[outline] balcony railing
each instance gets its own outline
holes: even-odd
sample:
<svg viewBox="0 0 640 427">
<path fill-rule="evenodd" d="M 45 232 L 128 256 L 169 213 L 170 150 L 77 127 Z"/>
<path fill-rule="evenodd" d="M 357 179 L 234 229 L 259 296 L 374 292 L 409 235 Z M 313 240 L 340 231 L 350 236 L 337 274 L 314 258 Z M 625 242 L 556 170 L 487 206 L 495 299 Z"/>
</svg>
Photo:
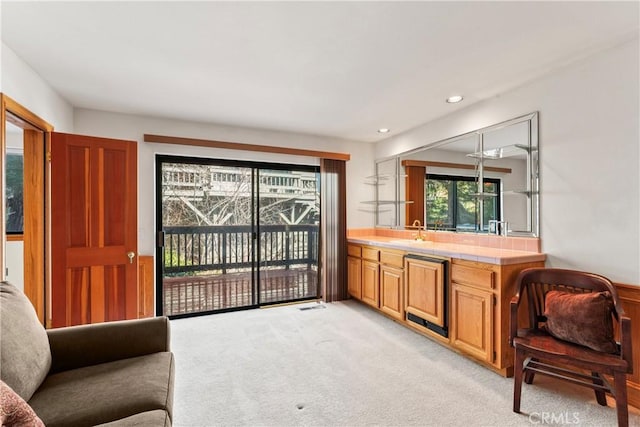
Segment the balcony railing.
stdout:
<svg viewBox="0 0 640 427">
<path fill-rule="evenodd" d="M 236 226 L 200 226 L 190 227 L 174 226 L 164 227 L 164 274 L 168 277 L 203 272 L 217 272 L 222 273 L 242 271 L 253 268 L 253 260 L 259 260 L 259 267 L 281 267 L 287 269 L 294 265 L 306 265 L 308 269 L 317 266 L 318 254 L 318 225 L 261 225 L 255 237 L 259 237 L 256 248 L 255 258 L 252 253 L 254 230 L 250 225 L 238 225 Z"/>
<path fill-rule="evenodd" d="M 318 297 L 318 225 L 261 225 L 259 229 L 259 243 L 256 247 L 256 258 L 252 257 L 253 229 L 248 226 L 164 227 L 164 249 L 163 314 L 170 315 L 210 311 Z M 260 259 L 260 280 L 257 288 L 252 279 L 254 266 L 251 259 Z"/>
</svg>

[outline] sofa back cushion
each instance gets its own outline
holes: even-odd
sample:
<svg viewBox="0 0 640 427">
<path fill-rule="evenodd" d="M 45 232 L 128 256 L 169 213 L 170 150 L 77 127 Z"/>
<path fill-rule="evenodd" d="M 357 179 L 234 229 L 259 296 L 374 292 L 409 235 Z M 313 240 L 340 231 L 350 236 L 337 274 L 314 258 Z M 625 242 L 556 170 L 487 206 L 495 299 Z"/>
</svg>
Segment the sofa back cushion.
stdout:
<svg viewBox="0 0 640 427">
<path fill-rule="evenodd" d="M 40 322 L 32 305 L 23 292 L 7 282 L 0 282 L 0 378 L 24 400 L 28 401 L 45 379 L 51 366 L 51 355 L 49 343 L 46 331 Z"/>
</svg>

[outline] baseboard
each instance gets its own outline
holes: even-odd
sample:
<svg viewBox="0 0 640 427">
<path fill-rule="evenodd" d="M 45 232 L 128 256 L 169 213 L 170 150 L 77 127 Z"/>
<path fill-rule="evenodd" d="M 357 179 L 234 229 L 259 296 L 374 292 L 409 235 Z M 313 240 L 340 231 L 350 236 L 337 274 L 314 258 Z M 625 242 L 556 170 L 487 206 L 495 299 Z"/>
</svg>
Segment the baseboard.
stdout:
<svg viewBox="0 0 640 427">
<path fill-rule="evenodd" d="M 139 271 L 138 294 L 139 318 L 154 317 L 154 312 L 154 256 L 139 256 Z"/>
</svg>

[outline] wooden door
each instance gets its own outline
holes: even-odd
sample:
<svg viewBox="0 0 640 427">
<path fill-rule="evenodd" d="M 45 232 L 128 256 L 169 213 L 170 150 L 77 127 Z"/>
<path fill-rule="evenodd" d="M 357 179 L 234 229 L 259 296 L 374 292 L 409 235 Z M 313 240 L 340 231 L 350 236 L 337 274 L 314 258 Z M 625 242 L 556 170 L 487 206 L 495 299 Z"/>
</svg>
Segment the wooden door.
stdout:
<svg viewBox="0 0 640 427">
<path fill-rule="evenodd" d="M 416 259 L 406 258 L 405 263 L 406 278 L 405 283 L 406 290 L 405 295 L 405 312 L 413 314 L 438 326 L 445 327 L 445 285 L 444 272 L 445 264 Z"/>
<path fill-rule="evenodd" d="M 403 269 L 385 265 L 380 265 L 380 310 L 397 319 L 402 320 L 404 319 L 404 311 L 402 299 L 403 289 Z"/>
<path fill-rule="evenodd" d="M 351 296 L 357 299 L 361 299 L 362 295 L 361 289 L 362 283 L 361 277 L 362 273 L 362 262 L 360 258 L 356 258 L 348 255 L 347 260 L 348 282 L 348 291 Z"/>
<path fill-rule="evenodd" d="M 494 362 L 493 345 L 493 295 L 490 291 L 486 291 L 463 285 L 452 283 L 452 309 L 451 342 L 457 348 L 481 360 L 488 362 Z"/>
<path fill-rule="evenodd" d="M 379 305 L 379 263 L 366 260 L 362 260 L 362 301 L 377 308 Z"/>
<path fill-rule="evenodd" d="M 53 133 L 51 141 L 52 283 L 51 293 L 52 313 L 52 327 L 64 326 L 134 318 L 138 318 L 137 199 L 137 142 L 57 133 Z"/>
</svg>

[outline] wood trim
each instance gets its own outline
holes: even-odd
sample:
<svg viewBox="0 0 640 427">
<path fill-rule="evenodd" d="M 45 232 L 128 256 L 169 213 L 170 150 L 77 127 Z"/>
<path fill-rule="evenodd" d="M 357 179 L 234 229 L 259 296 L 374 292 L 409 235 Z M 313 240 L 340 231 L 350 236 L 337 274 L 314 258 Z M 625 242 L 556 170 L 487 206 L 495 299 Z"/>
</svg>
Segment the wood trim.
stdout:
<svg viewBox="0 0 640 427">
<path fill-rule="evenodd" d="M 154 317 L 154 256 L 141 256 L 138 257 L 139 272 L 138 291 L 139 289 L 138 302 L 139 311 L 138 318 Z"/>
<path fill-rule="evenodd" d="M 24 247 L 23 254 L 24 276 L 24 292 L 32 301 L 39 319 L 43 324 L 45 317 L 45 201 L 45 172 L 44 168 L 45 156 L 45 132 L 38 130 L 24 129 L 24 176 L 23 180 L 25 189 L 23 197 L 24 209 Z"/>
<path fill-rule="evenodd" d="M 620 300 L 627 316 L 631 319 L 632 331 L 632 336 L 640 337 L 640 286 L 636 285 L 623 284 L 615 283 L 616 289 L 619 295 Z M 627 375 L 628 404 L 640 409 L 640 340 L 632 338 L 633 373 Z"/>
<path fill-rule="evenodd" d="M 419 220 L 426 230 L 425 217 L 425 182 L 426 168 L 423 166 L 405 166 L 405 171 L 406 175 L 405 182 L 405 200 L 413 201 L 414 202 L 405 206 L 405 224 L 408 226 L 412 224 L 415 220 Z"/>
<path fill-rule="evenodd" d="M 5 264 L 6 254 L 6 244 L 7 240 L 6 231 L 5 206 L 6 194 L 5 175 L 6 151 L 6 119 L 7 115 L 6 104 L 6 98 L 4 94 L 0 93 L 0 280 L 6 280 L 6 268 Z"/>
<path fill-rule="evenodd" d="M 24 234 L 7 234 L 6 237 L 6 241 L 23 241 L 24 239 Z"/>
<path fill-rule="evenodd" d="M 179 145 L 198 146 L 211 148 L 215 148 L 261 152 L 292 155 L 296 155 L 320 158 L 346 161 L 350 160 L 350 154 L 346 153 L 328 152 L 312 150 L 291 148 L 252 144 L 222 141 L 189 138 L 148 134 L 144 134 L 144 142 L 150 142 Z"/>
<path fill-rule="evenodd" d="M 51 209 L 50 209 L 52 200 L 51 193 L 51 136 L 52 132 L 46 132 L 45 137 L 45 151 L 47 154 L 47 160 L 44 167 L 45 179 L 45 240 L 45 302 L 46 306 L 45 313 L 45 324 L 46 328 L 51 328 L 52 324 L 52 309 L 51 286 L 51 271 L 52 267 L 51 258 L 51 253 L 52 241 L 51 234 L 52 226 Z"/>
<path fill-rule="evenodd" d="M 451 163 L 447 162 L 427 161 L 423 161 L 406 159 L 401 161 L 402 166 L 409 167 L 413 166 L 418 167 L 440 167 L 445 168 L 468 169 L 472 170 L 475 169 L 475 165 L 469 164 Z M 510 174 L 513 170 L 510 168 L 504 168 L 498 167 L 484 166 L 484 170 L 494 172 L 505 173 Z"/>
<path fill-rule="evenodd" d="M 0 94 L 2 106 L 3 110 L 11 112 L 18 119 L 22 119 L 17 122 L 11 121 L 18 126 L 24 128 L 26 122 L 27 123 L 39 130 L 46 132 L 51 132 L 54 128 L 53 126 L 5 94 Z M 9 119 L 4 116 L 5 121 Z"/>
<path fill-rule="evenodd" d="M 47 296 L 50 283 L 48 252 L 49 238 L 46 234 L 44 223 L 48 221 L 50 214 L 49 208 L 50 204 L 44 204 L 44 200 L 49 191 L 48 173 L 43 166 L 42 170 L 34 170 L 29 179 L 35 179 L 36 184 L 41 186 L 30 193 L 38 211 L 33 211 L 25 209 L 25 213 L 38 212 L 41 206 L 44 218 L 31 218 L 25 217 L 25 224 L 30 221 L 34 221 L 33 232 L 33 245 L 29 249 L 25 244 L 25 293 L 34 306 L 41 322 L 45 325 L 45 308 L 48 304 Z M 34 160 L 40 162 L 40 154 L 44 162 L 44 152 L 49 140 L 49 133 L 55 129 L 52 125 L 5 94 L 0 92 L 0 182 L 1 186 L 0 195 L 0 280 L 6 279 L 5 250 L 7 239 L 5 227 L 5 186 L 4 182 L 5 168 L 6 138 L 6 122 L 8 121 L 25 130 L 25 145 L 36 133 L 38 137 L 34 144 Z M 33 265 L 37 270 L 32 274 L 28 271 L 29 265 Z M 40 150 L 35 145 L 41 141 L 45 146 Z M 25 160 L 28 154 L 25 146 Z M 32 285 L 27 285 L 27 281 L 31 281 Z"/>
</svg>

